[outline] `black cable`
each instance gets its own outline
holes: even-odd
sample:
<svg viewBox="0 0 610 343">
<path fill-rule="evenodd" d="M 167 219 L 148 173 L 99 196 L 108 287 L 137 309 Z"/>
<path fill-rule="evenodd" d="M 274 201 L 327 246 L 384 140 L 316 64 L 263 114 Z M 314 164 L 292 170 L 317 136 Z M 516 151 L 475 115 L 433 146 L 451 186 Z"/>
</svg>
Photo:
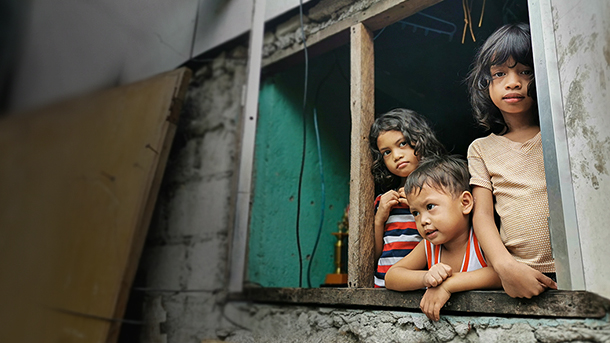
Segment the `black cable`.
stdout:
<svg viewBox="0 0 610 343">
<path fill-rule="evenodd" d="M 321 183 L 321 214 L 320 221 L 316 238 L 307 270 L 307 277 L 308 287 L 311 287 L 311 268 L 320 238 L 324 220 L 325 208 L 325 188 L 322 157 L 321 152 L 320 140 L 317 117 L 317 102 L 319 93 L 327 79 L 328 79 L 338 64 L 336 55 L 334 55 L 335 61 L 327 74 L 323 77 L 318 86 L 314 98 L 313 118 L 316 136 L 319 164 Z"/>
<path fill-rule="evenodd" d="M 318 154 L 319 162 L 320 175 L 321 179 L 321 212 L 319 225 L 317 234 L 311 256 L 308 266 L 307 271 L 307 277 L 308 287 L 311 288 L 311 268 L 317 248 L 320 239 L 324 221 L 325 205 L 325 188 L 323 172 L 322 154 L 321 153 L 320 138 L 317 119 L 317 110 L 314 106 L 314 122 L 316 137 Z"/>
<path fill-rule="evenodd" d="M 299 259 L 299 287 L 302 287 L 303 261 L 300 240 L 300 229 L 299 224 L 300 220 L 301 198 L 301 192 L 306 150 L 306 120 L 305 113 L 307 98 L 308 64 L 308 54 L 306 41 L 304 32 L 303 15 L 303 5 L 302 0 L 299 0 L 300 21 L 301 33 L 303 42 L 305 59 L 304 91 L 303 98 L 303 107 L 302 111 L 303 125 L 303 145 L 298 187 L 297 203 L 296 226 L 296 237 Z"/>
</svg>

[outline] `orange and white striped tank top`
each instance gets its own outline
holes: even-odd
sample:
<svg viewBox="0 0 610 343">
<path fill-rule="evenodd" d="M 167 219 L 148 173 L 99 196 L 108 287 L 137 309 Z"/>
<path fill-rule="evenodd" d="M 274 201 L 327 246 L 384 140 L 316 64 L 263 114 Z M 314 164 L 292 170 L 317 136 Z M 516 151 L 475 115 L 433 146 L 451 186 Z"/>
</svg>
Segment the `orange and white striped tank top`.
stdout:
<svg viewBox="0 0 610 343">
<path fill-rule="evenodd" d="M 473 229 L 470 227 L 470 231 L 467 249 L 464 256 L 460 272 L 464 272 L 473 271 L 487 266 L 487 264 Z M 428 268 L 429 269 L 434 265 L 440 262 L 440 258 L 442 245 L 436 246 L 425 239 L 425 251 L 427 260 Z"/>
</svg>

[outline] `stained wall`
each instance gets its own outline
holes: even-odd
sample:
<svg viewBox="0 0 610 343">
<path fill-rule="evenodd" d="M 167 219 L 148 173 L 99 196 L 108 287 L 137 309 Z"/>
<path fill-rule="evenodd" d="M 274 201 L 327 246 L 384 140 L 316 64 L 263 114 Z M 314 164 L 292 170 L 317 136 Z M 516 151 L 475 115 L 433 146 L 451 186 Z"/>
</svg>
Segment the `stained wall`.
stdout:
<svg viewBox="0 0 610 343">
<path fill-rule="evenodd" d="M 605 242 L 610 239 L 610 232 L 605 228 L 609 218 L 610 190 L 610 123 L 608 87 L 610 86 L 610 4 L 605 1 L 598 1 L 576 4 L 570 1 L 556 0 L 551 2 L 560 79 L 572 179 L 585 276 L 586 289 L 610 298 L 610 267 L 607 262 L 609 255 Z"/>
</svg>

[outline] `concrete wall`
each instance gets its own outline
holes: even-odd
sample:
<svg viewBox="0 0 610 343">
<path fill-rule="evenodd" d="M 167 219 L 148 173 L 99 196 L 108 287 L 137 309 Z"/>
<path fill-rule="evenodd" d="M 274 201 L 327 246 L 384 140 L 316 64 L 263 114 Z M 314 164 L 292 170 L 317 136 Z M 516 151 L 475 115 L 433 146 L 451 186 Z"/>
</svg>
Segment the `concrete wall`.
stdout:
<svg viewBox="0 0 610 343">
<path fill-rule="evenodd" d="M 287 342 L 336 343 L 441 342 L 517 342 L 521 343 L 546 342 L 602 342 L 610 339 L 610 325 L 605 321 L 547 320 L 513 319 L 465 316 L 461 317 L 447 316 L 440 322 L 434 323 L 421 314 L 390 311 L 371 311 L 325 308 L 315 308 L 297 307 L 281 308 L 263 305 L 245 306 L 245 304 L 229 304 L 225 315 L 242 326 L 230 328 L 228 320 L 222 329 L 218 330 L 219 338 L 231 342 L 249 342 L 266 343 Z M 248 312 L 248 317 L 240 317 L 236 311 Z"/>
<path fill-rule="evenodd" d="M 572 184 L 574 189 L 578 227 L 580 236 L 585 276 L 586 289 L 610 298 L 610 267 L 607 262 L 608 256 L 606 242 L 610 241 L 610 232 L 607 228 L 610 199 L 610 99 L 607 92 L 610 85 L 610 4 L 606 1 L 592 1 L 575 6 L 572 1 L 564 0 L 551 0 L 558 61 L 572 177 Z"/>
<path fill-rule="evenodd" d="M 246 76 L 246 50 L 241 48 L 231 52 L 228 56 L 222 55 L 213 63 L 195 73 L 187 96 L 151 226 L 142 259 L 136 286 L 150 288 L 143 312 L 148 325 L 143 333 L 142 342 L 165 342 L 165 332 L 169 337 L 168 342 L 199 342 L 199 338 L 215 337 L 224 311 L 222 303 L 226 282 L 229 236 L 232 225 L 232 207 L 236 157 L 240 155 L 237 150 L 241 95 Z"/>
</svg>

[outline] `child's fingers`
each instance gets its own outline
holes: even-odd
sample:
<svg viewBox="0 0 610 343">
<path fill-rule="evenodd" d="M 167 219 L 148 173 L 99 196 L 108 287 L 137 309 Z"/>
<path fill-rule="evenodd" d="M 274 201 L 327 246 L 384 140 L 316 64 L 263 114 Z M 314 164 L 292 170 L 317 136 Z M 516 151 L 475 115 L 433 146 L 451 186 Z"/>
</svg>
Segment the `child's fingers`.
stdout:
<svg viewBox="0 0 610 343">
<path fill-rule="evenodd" d="M 427 274 L 424 278 L 424 283 L 425 287 L 433 287 L 431 283 L 430 277 Z"/>
<path fill-rule="evenodd" d="M 399 196 L 405 198 L 406 198 L 406 195 L 404 191 L 404 187 L 400 187 L 402 188 L 399 188 L 398 193 Z"/>
<path fill-rule="evenodd" d="M 426 298 L 423 298 L 420 303 L 420 310 L 431 320 L 433 320 L 428 309 L 429 304 L 428 303 L 425 299 Z"/>
<path fill-rule="evenodd" d="M 434 287 L 438 286 L 438 285 L 441 280 L 437 279 L 437 277 L 432 273 L 428 273 L 427 277 L 426 278 L 427 287 Z"/>
<path fill-rule="evenodd" d="M 447 277 L 452 276 L 452 267 L 446 264 L 442 263 L 440 263 L 440 264 L 445 272 L 447 276 Z"/>
<path fill-rule="evenodd" d="M 439 263 L 437 264 L 431 268 L 430 273 L 438 282 L 439 284 L 452 275 L 452 269 L 450 266 L 443 263 Z"/>
<path fill-rule="evenodd" d="M 432 315 L 433 315 L 434 321 L 439 321 L 440 319 L 440 308 L 441 308 L 437 303 L 434 307 Z"/>
<path fill-rule="evenodd" d="M 439 268 L 441 269 L 437 270 L 438 281 L 442 281 L 446 279 L 448 277 L 447 272 L 444 268 Z"/>
<path fill-rule="evenodd" d="M 557 289 L 557 285 L 555 281 L 543 274 L 541 275 L 543 276 L 538 277 L 538 280 L 539 282 L 544 288 Z"/>
<path fill-rule="evenodd" d="M 435 271 L 439 276 L 442 279 L 438 281 L 443 281 L 452 275 L 452 268 L 448 265 L 441 263 L 439 263 L 438 266 L 439 267 L 435 269 Z"/>
<path fill-rule="evenodd" d="M 435 276 L 435 278 L 437 282 L 437 284 L 441 284 L 447 277 L 445 272 L 443 271 L 445 270 L 440 270 Z"/>
<path fill-rule="evenodd" d="M 420 304 L 420 308 L 425 315 L 432 321 L 436 321 L 440 320 L 440 307 L 435 306 L 435 304 L 428 301 L 427 301 Z"/>
<path fill-rule="evenodd" d="M 437 285 L 439 285 L 447 278 L 445 277 L 444 277 L 440 274 L 437 273 L 435 276 L 435 278 Z"/>
</svg>

